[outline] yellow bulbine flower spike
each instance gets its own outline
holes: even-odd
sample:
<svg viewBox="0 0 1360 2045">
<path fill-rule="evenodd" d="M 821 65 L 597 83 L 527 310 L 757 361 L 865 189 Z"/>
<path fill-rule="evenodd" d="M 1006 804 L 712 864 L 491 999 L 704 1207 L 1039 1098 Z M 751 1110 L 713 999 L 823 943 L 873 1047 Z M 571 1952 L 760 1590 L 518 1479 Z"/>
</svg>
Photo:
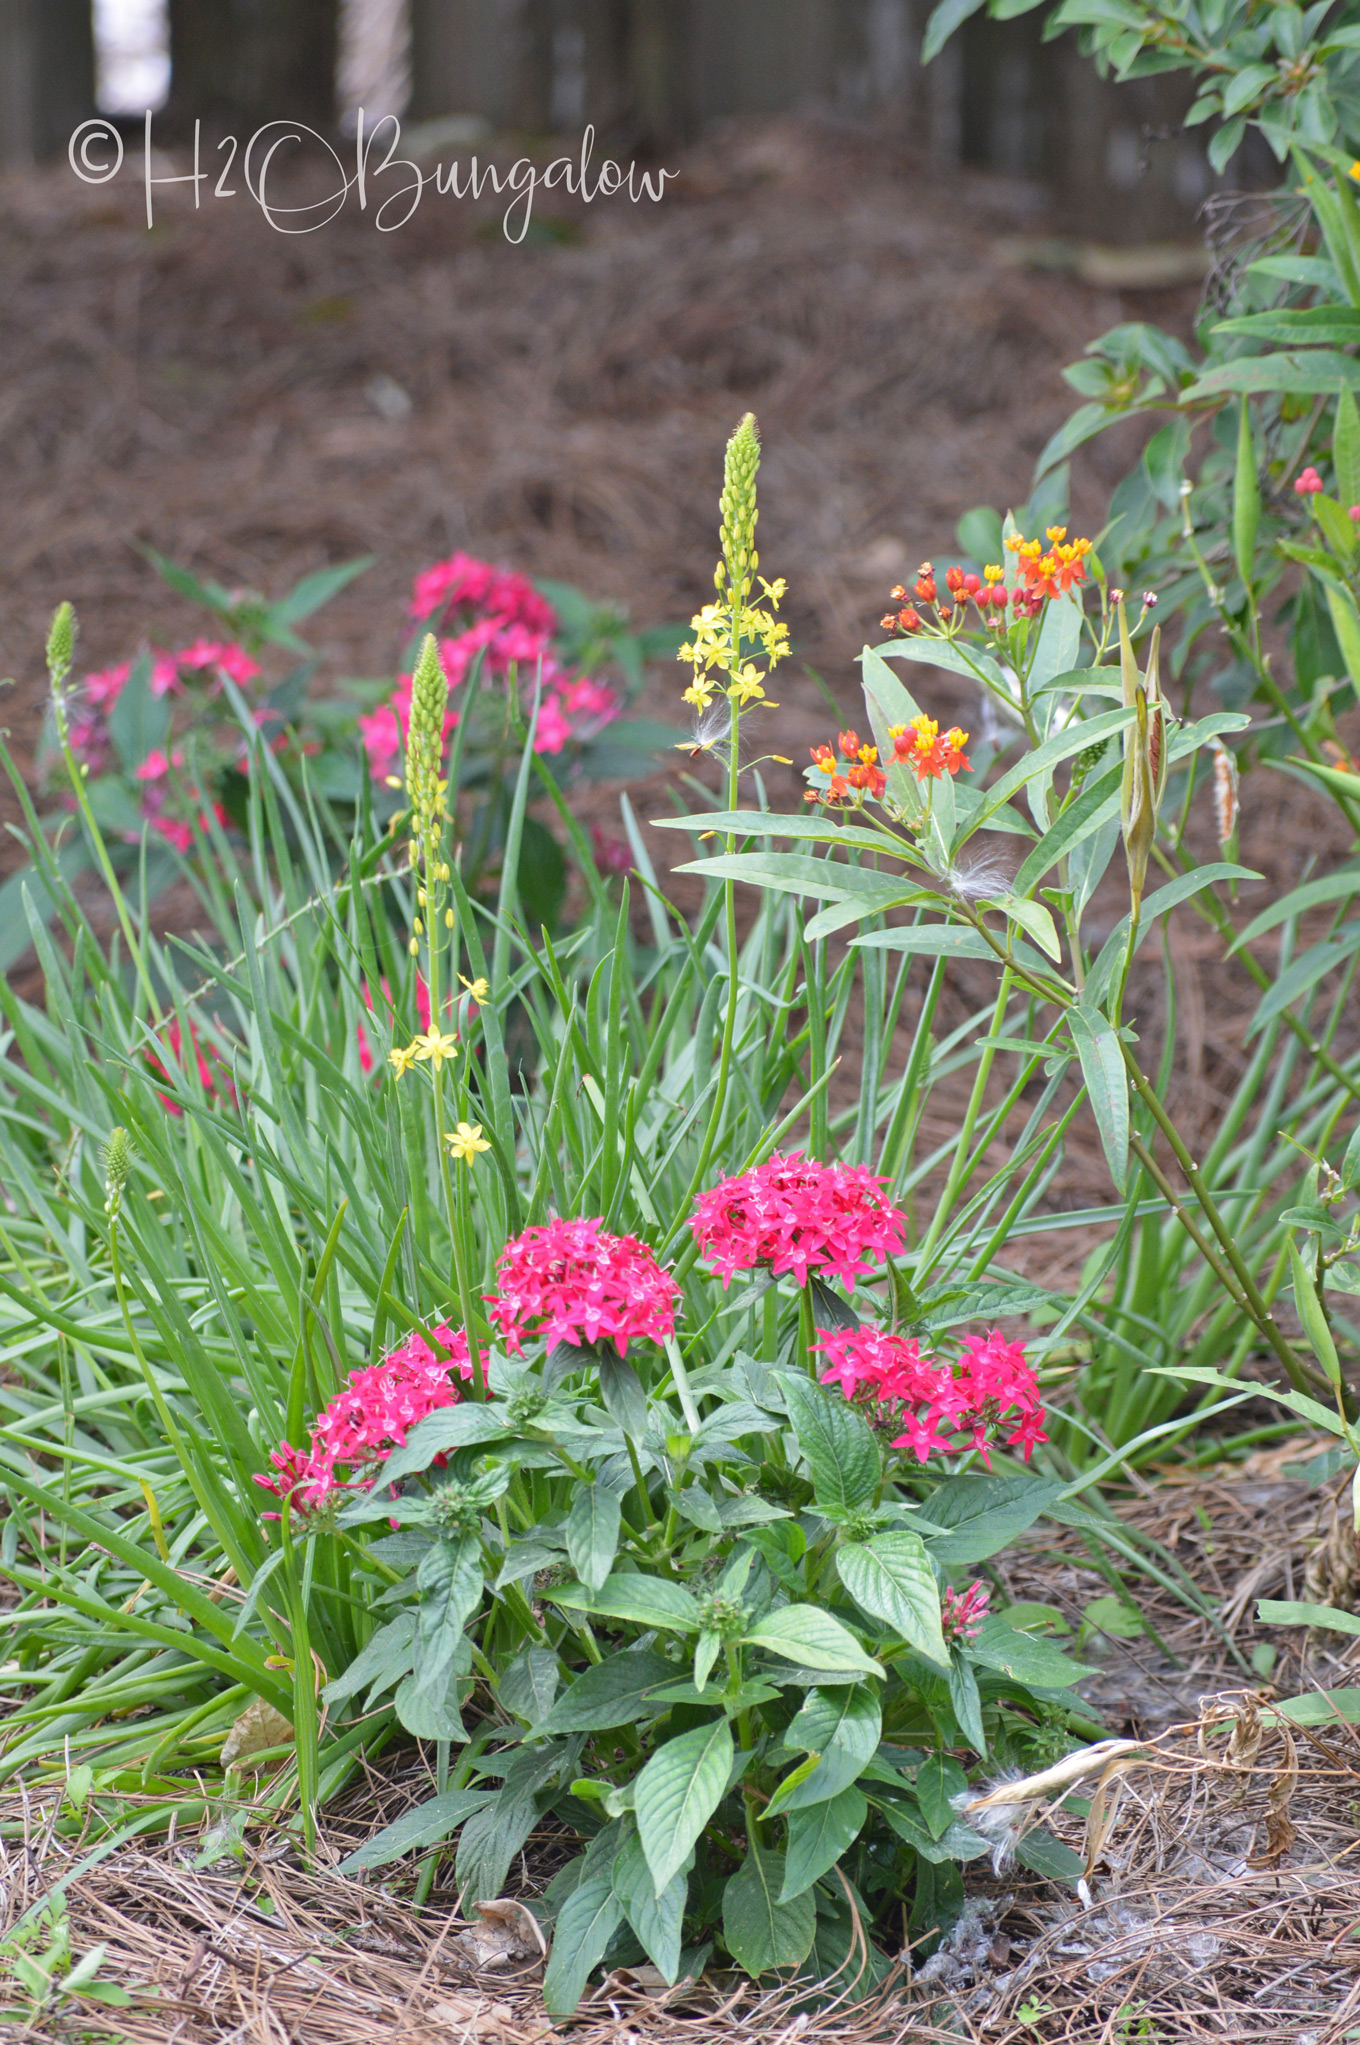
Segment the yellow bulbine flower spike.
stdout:
<svg viewBox="0 0 1360 2045">
<path fill-rule="evenodd" d="M 472 1165 L 477 1154 L 489 1150 L 491 1146 L 482 1136 L 482 1125 L 471 1125 L 461 1120 L 454 1130 L 445 1135 L 453 1159 Z"/>
<path fill-rule="evenodd" d="M 1123 597 L 1118 604 L 1123 704 L 1135 710 L 1135 719 L 1123 733 L 1124 763 L 1121 790 L 1121 826 L 1134 905 L 1140 903 L 1169 766 L 1164 705 L 1159 682 L 1159 627 L 1153 630 L 1145 673 L 1140 677 L 1129 634 Z"/>
<path fill-rule="evenodd" d="M 448 686 L 433 633 L 426 635 L 417 657 L 412 678 L 411 706 L 406 753 L 406 782 L 412 805 L 414 828 L 419 835 L 428 832 L 441 815 L 443 786 L 440 780 Z"/>
<path fill-rule="evenodd" d="M 738 593 L 752 566 L 757 518 L 756 479 L 760 456 L 760 444 L 755 416 L 748 412 L 741 420 L 726 446 L 723 487 L 720 501 L 721 523 L 720 537 L 728 582 Z"/>
<path fill-rule="evenodd" d="M 413 1047 L 416 1060 L 420 1062 L 430 1062 L 436 1072 L 441 1070 L 443 1062 L 451 1060 L 457 1055 L 458 1041 L 456 1035 L 443 1035 L 433 1023 L 428 1030 L 415 1038 Z"/>
<path fill-rule="evenodd" d="M 399 1079 L 405 1074 L 417 1057 L 418 1053 L 418 1043 L 413 1043 L 403 1047 L 394 1046 L 388 1053 L 388 1061 L 393 1067 L 395 1076 Z"/>
</svg>

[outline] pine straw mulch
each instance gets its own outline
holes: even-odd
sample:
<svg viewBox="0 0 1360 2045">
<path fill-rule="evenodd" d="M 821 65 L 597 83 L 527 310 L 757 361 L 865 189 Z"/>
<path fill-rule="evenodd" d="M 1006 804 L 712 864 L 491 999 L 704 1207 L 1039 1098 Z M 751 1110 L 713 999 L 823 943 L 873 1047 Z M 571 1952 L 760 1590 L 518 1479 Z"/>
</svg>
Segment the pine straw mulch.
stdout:
<svg viewBox="0 0 1360 2045">
<path fill-rule="evenodd" d="M 872 1996 L 832 1999 L 789 1985 L 761 1991 L 724 1969 L 668 1991 L 643 1970 L 620 1969 L 590 1993 L 573 2020 L 548 2019 L 541 2003 L 542 1956 L 513 1903 L 504 1928 L 457 1915 L 455 1896 L 436 1888 L 424 1909 L 409 1900 L 415 1859 L 382 1880 L 340 1877 L 335 1864 L 358 1843 L 432 1791 L 427 1765 L 417 1756 L 355 1786 L 329 1811 L 316 1862 L 304 1866 L 293 1835 L 264 1825 L 249 1830 L 244 1856 L 199 1869 L 200 1838 L 129 1844 L 81 1869 L 90 1848 L 55 1839 L 50 1801 L 10 1799 L 5 1815 L 24 1818 L 24 1843 L 0 1845 L 6 1923 L 63 1882 L 75 1951 L 107 1947 L 101 1976 L 134 1992 L 129 2007 L 0 2031 L 18 2040 L 115 2038 L 143 2045 L 551 2045 L 672 2045 L 729 2036 L 735 2045 L 944 2045 L 1114 2045 L 1121 2040 L 1233 2040 L 1235 2045 L 1328 2045 L 1360 2032 L 1360 1729 L 1337 1718 L 1314 1727 L 1285 1722 L 1270 1700 L 1348 1684 L 1359 1642 L 1334 1655 L 1319 1636 L 1255 1626 L 1256 1597 L 1313 1590 L 1321 1557 L 1335 1556 L 1334 1510 L 1344 1479 L 1318 1486 L 1302 1473 L 1320 1444 L 1293 1441 L 1216 1470 L 1164 1469 L 1121 1513 L 1194 1571 L 1214 1606 L 1219 1633 L 1139 1578 L 1133 1592 L 1157 1638 L 1081 1645 L 1081 1655 L 1104 1665 L 1082 1688 L 1108 1726 L 1145 1743 L 1137 1753 L 1117 1752 L 1103 1785 L 1094 1777 L 1014 1814 L 1024 1827 L 1039 1819 L 1091 1864 L 1086 1888 L 979 1861 L 965 1871 L 968 1905 L 946 1942 L 926 1961 L 904 1952 Z M 1072 1617 L 1108 1586 L 1078 1536 L 1053 1531 L 1004 1559 L 1008 1592 L 1054 1605 Z M 538 1833 L 509 1887 L 532 1901 L 570 1850 L 564 1834 Z M 1278 1649 L 1272 1687 L 1234 1663 L 1225 1635 L 1243 1657 L 1265 1640 Z"/>
</svg>

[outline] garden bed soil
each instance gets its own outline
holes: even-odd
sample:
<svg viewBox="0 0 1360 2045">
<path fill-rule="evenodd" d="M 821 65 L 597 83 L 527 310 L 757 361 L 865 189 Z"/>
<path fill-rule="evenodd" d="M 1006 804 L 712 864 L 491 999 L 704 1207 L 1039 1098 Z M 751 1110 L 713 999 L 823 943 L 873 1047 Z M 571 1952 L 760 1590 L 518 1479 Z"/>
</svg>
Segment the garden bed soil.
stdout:
<svg viewBox="0 0 1360 2045">
<path fill-rule="evenodd" d="M 532 1933 L 462 1917 L 437 1884 L 425 1908 L 410 1901 L 416 1857 L 380 1881 L 336 1874 L 343 1854 L 432 1792 L 428 1763 L 417 1753 L 387 1759 L 329 1810 L 316 1863 L 305 1866 L 291 1834 L 261 1826 L 248 1832 L 243 1856 L 201 1866 L 203 1838 L 127 1843 L 99 1861 L 86 1843 L 55 1840 L 50 1794 L 6 1798 L 4 1855 L 9 1921 L 63 1879 L 75 1949 L 106 1948 L 101 1975 L 134 1997 L 109 2017 L 107 2036 L 143 2045 L 558 2045 L 709 2045 L 719 2035 L 740 2045 L 958 2045 L 1086 2045 L 1141 2038 L 1257 2045 L 1333 2045 L 1360 2023 L 1359 1731 L 1347 1722 L 1288 1726 L 1270 1711 L 1272 1696 L 1351 1685 L 1360 1642 L 1335 1655 L 1301 1633 L 1256 1626 L 1255 1598 L 1298 1587 L 1331 1519 L 1337 1483 L 1319 1487 L 1303 1472 L 1323 1444 L 1296 1440 L 1213 1470 L 1163 1470 L 1121 1513 L 1206 1587 L 1213 1624 L 1138 1581 L 1133 1595 L 1161 1643 L 1082 1637 L 1081 1654 L 1104 1665 L 1082 1688 L 1110 1732 L 1145 1741 L 1106 1803 L 1112 1817 L 1084 1891 L 1017 1866 L 969 1866 L 965 1914 L 935 1955 L 905 1950 L 873 1997 L 830 2002 L 791 1988 L 761 1991 L 725 1970 L 669 1991 L 645 1969 L 617 1971 L 567 2020 L 547 2018 L 539 1991 L 543 1963 Z M 1057 1607 L 1078 1630 L 1084 1609 L 1109 1583 L 1069 1531 L 1049 1529 L 1003 1560 L 1007 1591 Z M 565 1836 L 546 1828 L 531 1840 L 511 1891 L 532 1901 L 571 1851 Z M 1088 1847 L 1084 1798 L 1029 1812 L 1084 1858 Z M 63 2026 L 43 2020 L 23 2036 L 54 2041 L 99 2035 L 89 2005 Z M 1263 1642 L 1278 1652 L 1271 1684 L 1242 1666 Z"/>
</svg>

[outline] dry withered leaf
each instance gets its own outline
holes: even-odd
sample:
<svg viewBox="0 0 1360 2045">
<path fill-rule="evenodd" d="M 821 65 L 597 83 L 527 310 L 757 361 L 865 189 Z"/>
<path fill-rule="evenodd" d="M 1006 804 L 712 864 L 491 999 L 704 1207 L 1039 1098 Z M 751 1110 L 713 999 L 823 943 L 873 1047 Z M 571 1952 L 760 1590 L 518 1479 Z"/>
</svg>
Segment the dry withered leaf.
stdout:
<svg viewBox="0 0 1360 2045">
<path fill-rule="evenodd" d="M 219 1760 L 224 1768 L 247 1764 L 255 1754 L 292 1742 L 295 1731 L 290 1722 L 264 1700 L 256 1698 L 234 1722 L 222 1746 Z"/>
<path fill-rule="evenodd" d="M 491 1970 L 547 1961 L 548 1941 L 534 1914 L 521 1902 L 507 1897 L 478 1902 L 475 1907 L 477 1921 L 451 1939 L 449 1946 L 476 1969 Z"/>
</svg>

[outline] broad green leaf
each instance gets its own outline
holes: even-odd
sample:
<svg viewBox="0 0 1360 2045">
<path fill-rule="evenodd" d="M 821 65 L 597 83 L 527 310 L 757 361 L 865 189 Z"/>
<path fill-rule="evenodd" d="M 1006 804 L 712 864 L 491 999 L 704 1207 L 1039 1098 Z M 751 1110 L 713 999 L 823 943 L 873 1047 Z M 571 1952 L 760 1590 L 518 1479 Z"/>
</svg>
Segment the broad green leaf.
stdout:
<svg viewBox="0 0 1360 2045">
<path fill-rule="evenodd" d="M 1308 1726 L 1334 1724 L 1339 1720 L 1349 1723 L 1360 1723 L 1360 1688 L 1338 1688 L 1275 1701 L 1263 1708 L 1263 1715 L 1282 1717 L 1291 1723 Z"/>
<path fill-rule="evenodd" d="M 918 1769 L 914 1783 L 915 1796 L 923 1818 L 934 1838 L 941 1838 L 954 1820 L 953 1798 L 967 1790 L 967 1778 L 959 1764 L 947 1755 L 936 1753 L 928 1756 Z"/>
<path fill-rule="evenodd" d="M 885 829 L 872 828 L 872 819 L 860 824 L 838 823 L 830 813 L 792 814 L 762 811 L 717 811 L 654 819 L 656 827 L 746 835 L 784 837 L 843 846 L 899 858 L 908 847 L 906 840 Z"/>
<path fill-rule="evenodd" d="M 1067 1012 L 1067 1022 L 1079 1059 L 1091 1109 L 1115 1185 L 1122 1190 L 1127 1180 L 1130 1119 L 1128 1083 L 1120 1041 L 1113 1027 L 1104 1017 L 1075 1006 Z"/>
<path fill-rule="evenodd" d="M 1038 1826 L 1024 1833 L 1016 1846 L 1016 1859 L 1020 1864 L 1052 1881 L 1075 1883 L 1085 1874 L 1085 1863 L 1082 1856 L 1057 1838 L 1046 1827 Z"/>
<path fill-rule="evenodd" d="M 466 1822 L 461 1833 L 454 1873 L 460 1890 L 480 1899 L 501 1896 L 510 1868 L 540 1818 L 538 1798 L 542 1791 L 559 1777 L 579 1747 L 579 1742 L 513 1748 L 501 1787 Z"/>
<path fill-rule="evenodd" d="M 603 1731 L 655 1715 L 665 1706 L 647 1701 L 645 1693 L 673 1677 L 675 1665 L 650 1649 L 637 1649 L 613 1655 L 582 1673 L 552 1706 L 543 1719 L 532 1728 L 531 1738 L 567 1733 Z"/>
<path fill-rule="evenodd" d="M 863 1415 L 838 1391 L 833 1391 L 810 1380 L 789 1376 L 782 1385 L 794 1434 L 811 1473 L 817 1505 L 847 1512 L 872 1504 L 882 1482 L 882 1457 L 875 1437 Z"/>
<path fill-rule="evenodd" d="M 1360 361 L 1329 348 L 1321 347 L 1255 357 L 1242 358 L 1207 369 L 1181 396 L 1181 403 L 1194 403 L 1213 396 L 1234 393 L 1265 393 L 1320 394 L 1333 392 L 1338 385 L 1353 388 L 1360 384 Z"/>
<path fill-rule="evenodd" d="M 621 1507 L 619 1495 L 597 1482 L 579 1489 L 566 1521 L 565 1532 L 568 1554 L 579 1579 L 591 1592 L 599 1592 L 609 1577 L 618 1547 L 621 1522 Z"/>
<path fill-rule="evenodd" d="M 750 852 L 716 856 L 680 864 L 673 871 L 695 874 L 708 879 L 731 879 L 785 893 L 833 901 L 863 900 L 876 903 L 885 893 L 885 876 L 878 872 L 800 853 Z M 893 880 L 887 892 L 899 894 L 904 891 L 901 883 Z"/>
<path fill-rule="evenodd" d="M 678 1735 L 657 1749 L 634 1780 L 634 1809 L 639 1835 L 657 1894 L 663 1893 L 687 1859 L 726 1791 L 736 1748 L 725 1717 Z"/>
<path fill-rule="evenodd" d="M 816 1930 L 816 1906 L 812 1894 L 806 1891 L 787 1903 L 779 1901 L 785 1882 L 785 1855 L 764 1849 L 753 1838 L 739 1871 L 729 1879 L 723 1893 L 723 1939 L 734 1960 L 754 1979 L 773 1969 L 791 1969 L 801 1966 L 811 1950 Z"/>
<path fill-rule="evenodd" d="M 927 20 L 921 53 L 921 63 L 928 64 L 960 26 L 983 6 L 985 0 L 939 0 Z"/>
<path fill-rule="evenodd" d="M 858 948 L 894 950 L 923 956 L 984 959 L 995 966 L 1001 963 L 997 950 L 973 930 L 956 925 L 919 923 L 860 935 L 852 941 Z M 1044 973 L 1048 970 L 1042 957 L 1024 942 L 1012 941 L 1009 950 L 1015 962 L 1030 972 Z"/>
<path fill-rule="evenodd" d="M 441 1541 L 421 1560 L 416 1579 L 420 1596 L 415 1639 L 415 1670 L 421 1688 L 432 1688 L 437 1674 L 449 1666 L 463 1639 L 465 1626 L 478 1604 L 483 1590 L 480 1537 L 473 1531 L 454 1541 Z"/>
<path fill-rule="evenodd" d="M 936 1331 L 979 1319 L 995 1322 L 999 1317 L 1032 1313 L 1036 1308 L 1050 1306 L 1057 1297 L 1049 1288 L 1024 1281 L 1004 1283 L 989 1280 L 962 1287 L 955 1291 L 947 1288 L 945 1294 L 927 1293 L 921 1303 L 923 1309 L 920 1326 L 927 1331 Z M 931 1304 L 938 1297 L 939 1305 Z"/>
<path fill-rule="evenodd" d="M 674 1984 L 679 1976 L 682 1945 L 682 1930 L 688 1887 L 687 1871 L 679 1870 L 659 1896 L 635 1824 L 628 1825 L 613 1862 L 613 1887 L 634 1932 L 647 1953 L 668 1983 Z"/>
<path fill-rule="evenodd" d="M 1330 1383 L 1340 1391 L 1342 1384 L 1342 1374 L 1336 1344 L 1321 1303 L 1314 1278 L 1300 1254 L 1291 1232 L 1287 1237 L 1287 1247 L 1291 1272 L 1296 1310 L 1315 1355 Z"/>
<path fill-rule="evenodd" d="M 950 1861 L 965 1863 L 991 1851 L 991 1842 L 961 1821 L 955 1820 L 939 1839 L 934 1838 L 913 1800 L 883 1795 L 870 1798 L 896 1834 L 914 1849 L 922 1859 L 934 1865 Z"/>
<path fill-rule="evenodd" d="M 384 1827 L 339 1863 L 339 1873 L 349 1874 L 373 1867 L 384 1866 L 410 1852 L 424 1848 L 448 1838 L 466 1819 L 495 1799 L 492 1792 L 466 1789 L 446 1792 L 406 1812 L 392 1823 Z"/>
<path fill-rule="evenodd" d="M 788 1840 L 783 1884 L 778 1901 L 787 1902 L 804 1893 L 838 1862 L 863 1829 L 869 1810 L 862 1792 L 850 1785 L 828 1801 L 788 1812 Z"/>
<path fill-rule="evenodd" d="M 557 1654 L 550 1648 L 530 1646 L 523 1649 L 506 1666 L 498 1681 L 496 1694 L 502 1706 L 524 1721 L 526 1725 L 533 1726 L 550 1711 L 559 1687 L 561 1672 Z"/>
<path fill-rule="evenodd" d="M 757 1646 L 807 1668 L 882 1678 L 884 1672 L 880 1664 L 867 1656 L 847 1628 L 826 1611 L 802 1604 L 780 1608 L 765 1615 L 745 1635 L 746 1644 Z"/>
<path fill-rule="evenodd" d="M 865 1543 L 844 1543 L 835 1552 L 836 1569 L 843 1584 L 863 1610 L 891 1629 L 902 1641 L 942 1669 L 949 1667 L 949 1654 L 942 1635 L 938 1585 L 921 1536 L 906 1528 L 875 1535 Z"/>
<path fill-rule="evenodd" d="M 1034 474 L 1036 482 L 1066 459 L 1079 446 L 1125 416 L 1128 407 L 1089 402 L 1077 408 L 1047 442 L 1036 463 Z"/>
<path fill-rule="evenodd" d="M 583 1608 L 592 1614 L 670 1631 L 695 1632 L 700 1630 L 699 1607 L 691 1594 L 672 1580 L 619 1571 L 611 1575 L 596 1593 L 573 1586 L 556 1587 L 544 1593 L 556 1603 L 572 1608 Z"/>
<path fill-rule="evenodd" d="M 929 1537 L 927 1544 L 932 1557 L 947 1568 L 963 1567 L 989 1558 L 1026 1530 L 1061 1496 L 1062 1485 L 1037 1476 L 966 1473 L 944 1481 L 930 1496 L 931 1521 L 950 1530 L 946 1535 Z"/>
<path fill-rule="evenodd" d="M 986 1618 L 966 1651 L 972 1661 L 1010 1676 L 1023 1683 L 1057 1689 L 1066 1688 L 1094 1671 L 1091 1667 L 1071 1660 L 1053 1643 L 1041 1637 L 1017 1631 L 996 1614 Z"/>
<path fill-rule="evenodd" d="M 1188 873 L 1176 877 L 1143 899 L 1135 953 L 1150 935 L 1157 919 L 1217 881 L 1259 880 L 1263 877 L 1254 870 L 1229 862 L 1207 862 Z M 1089 973 L 1082 1001 L 1083 1010 L 1093 1010 L 1105 999 L 1116 974 L 1122 970 L 1129 929 L 1129 918 L 1126 914 L 1109 935 Z"/>
<path fill-rule="evenodd" d="M 1056 962 L 1061 962 L 1062 950 L 1052 915 L 1044 904 L 1013 895 L 987 901 L 983 906 L 997 910 L 1020 925 L 1039 945 L 1049 958 Z"/>
<path fill-rule="evenodd" d="M 634 1365 L 627 1358 L 621 1358 L 606 1344 L 599 1358 L 596 1370 L 601 1399 L 607 1411 L 626 1436 L 636 1443 L 642 1439 L 647 1430 L 648 1408 L 647 1397 Z"/>
<path fill-rule="evenodd" d="M 1271 311 L 1236 316 L 1217 322 L 1211 330 L 1216 335 L 1239 335 L 1285 345 L 1321 345 L 1341 347 L 1360 341 L 1360 310 L 1334 304 L 1309 307 L 1286 307 Z"/>
<path fill-rule="evenodd" d="M 1302 1601 L 1261 1599 L 1257 1605 L 1257 1617 L 1261 1623 L 1270 1625 L 1316 1627 L 1353 1635 L 1360 1635 L 1360 1615 L 1326 1605 Z"/>
<path fill-rule="evenodd" d="M 377 1630 L 341 1674 L 322 1689 L 322 1701 L 331 1709 L 379 1681 L 386 1687 L 408 1672 L 414 1659 L 416 1614 L 406 1610 Z"/>
<path fill-rule="evenodd" d="M 108 716 L 108 730 L 122 767 L 130 774 L 140 767 L 152 752 L 163 749 L 170 731 L 171 707 L 169 696 L 156 696 L 150 687 L 151 661 L 145 657 L 136 662 Z"/>
<path fill-rule="evenodd" d="M 787 1749 L 805 1751 L 816 1763 L 813 1772 L 786 1791 L 782 1783 L 761 1815 L 764 1821 L 780 1812 L 809 1808 L 830 1799 L 855 1782 L 878 1747 L 882 1730 L 882 1713 L 877 1693 L 864 1684 L 812 1690 L 783 1736 Z"/>
<path fill-rule="evenodd" d="M 456 1448 L 480 1445 L 514 1433 L 504 1414 L 493 1403 L 479 1404 L 469 1400 L 427 1415 L 410 1430 L 405 1445 L 388 1458 L 375 1481 L 374 1490 L 382 1493 L 389 1486 L 430 1468 L 436 1457 Z"/>
<path fill-rule="evenodd" d="M 599 1964 L 610 1940 L 624 1918 L 624 1908 L 613 1889 L 611 1860 L 587 1871 L 565 1902 L 554 1926 L 551 1952 L 542 1987 L 544 2005 L 551 2016 L 568 2016 L 576 2009 L 592 1970 Z"/>
<path fill-rule="evenodd" d="M 1134 711 L 1120 707 L 1074 723 L 1025 755 L 1021 760 L 987 791 L 985 805 L 978 815 L 978 824 L 985 823 L 990 812 L 1002 802 L 1021 790 L 1039 774 L 1123 729 L 1133 719 Z"/>
</svg>

